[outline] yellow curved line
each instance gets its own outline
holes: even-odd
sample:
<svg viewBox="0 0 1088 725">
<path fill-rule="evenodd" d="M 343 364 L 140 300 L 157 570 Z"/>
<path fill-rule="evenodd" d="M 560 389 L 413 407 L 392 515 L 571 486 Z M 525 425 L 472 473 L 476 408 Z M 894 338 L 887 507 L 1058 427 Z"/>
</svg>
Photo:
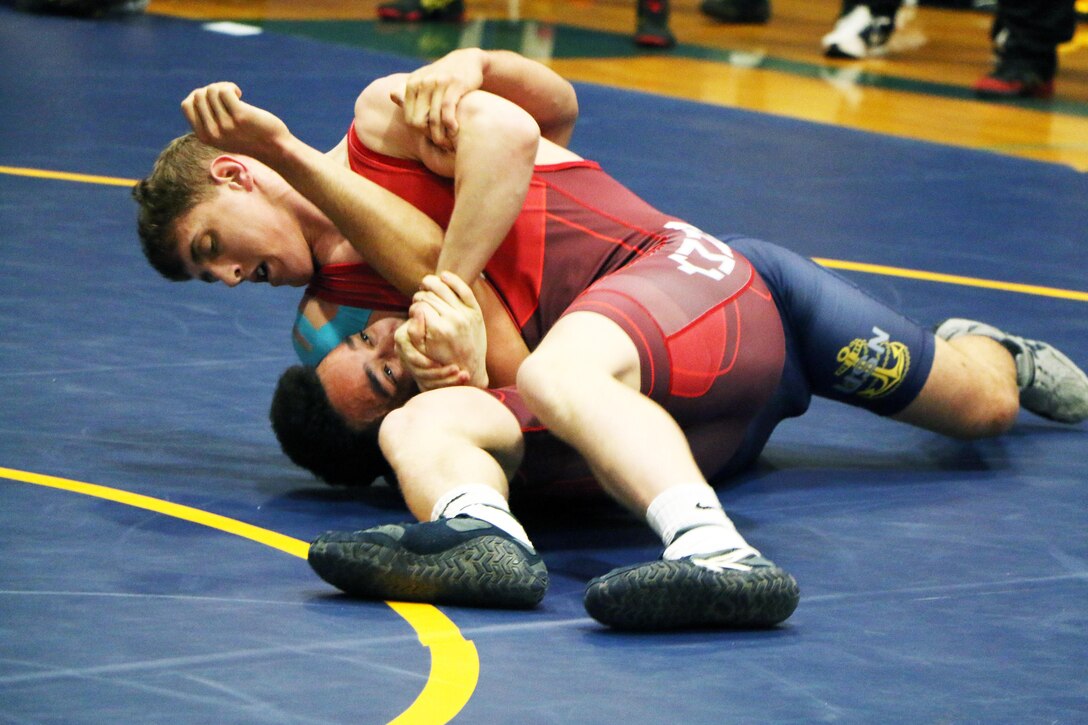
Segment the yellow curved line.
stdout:
<svg viewBox="0 0 1088 725">
<path fill-rule="evenodd" d="M 478 654 L 473 642 L 464 639 L 456 625 L 434 606 L 426 604 L 386 602 L 392 609 L 412 626 L 421 644 L 431 651 L 431 666 L 426 684 L 412 705 L 391 722 L 400 725 L 447 723 L 456 716 L 472 696 L 478 682 L 479 668 Z M 216 514 L 146 496 L 104 486 L 1 467 L 0 477 L 15 481 L 60 489 L 108 500 L 184 520 L 246 538 L 303 559 L 307 558 L 308 544 L 300 540 Z"/>
</svg>

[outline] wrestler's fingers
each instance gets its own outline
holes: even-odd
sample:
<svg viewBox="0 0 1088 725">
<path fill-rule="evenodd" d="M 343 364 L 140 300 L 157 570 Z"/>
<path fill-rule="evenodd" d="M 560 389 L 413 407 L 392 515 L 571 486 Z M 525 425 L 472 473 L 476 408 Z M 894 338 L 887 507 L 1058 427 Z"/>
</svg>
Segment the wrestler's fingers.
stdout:
<svg viewBox="0 0 1088 725">
<path fill-rule="evenodd" d="M 459 128 L 456 113 L 458 105 L 465 92 L 463 87 L 448 85 L 443 96 L 439 111 L 441 124 L 444 130 L 444 135 L 448 142 L 449 148 L 454 147 Z"/>
<path fill-rule="evenodd" d="M 199 90 L 198 89 L 191 92 L 181 103 L 181 109 L 186 120 L 194 131 L 198 131 L 200 120 L 199 114 L 196 110 L 196 100 Z"/>
<path fill-rule="evenodd" d="M 233 117 L 241 110 L 247 106 L 241 100 L 242 93 L 240 88 L 234 83 L 225 82 L 216 85 L 213 96 L 217 107 L 225 111 L 227 115 Z"/>
<path fill-rule="evenodd" d="M 428 115 L 430 106 L 431 87 L 426 81 L 418 79 L 410 79 L 406 89 L 406 122 L 415 129 L 423 130 L 427 128 Z"/>
<path fill-rule="evenodd" d="M 413 370 L 413 375 L 419 382 L 435 383 L 448 382 L 452 380 L 456 380 L 463 372 L 459 366 L 455 364 L 446 364 Z"/>
<path fill-rule="evenodd" d="M 408 337 L 414 347 L 421 351 L 426 351 L 426 342 L 427 324 L 422 309 L 410 309 L 410 316 L 408 322 L 405 326 Z"/>
<path fill-rule="evenodd" d="M 430 100 L 430 106 L 428 110 L 428 122 L 430 138 L 433 143 L 441 148 L 450 148 L 450 142 L 447 136 L 447 131 L 443 122 L 443 108 L 448 86 L 439 85 L 431 95 Z"/>
<path fill-rule="evenodd" d="M 442 311 L 428 303 L 419 305 L 416 313 L 421 315 L 425 322 L 426 340 L 433 341 L 447 339 L 452 335 L 456 333 L 457 327 L 451 323 L 451 317 L 449 312 Z M 424 343 L 421 349 L 430 355 L 430 352 Z"/>
<path fill-rule="evenodd" d="M 219 125 L 214 113 L 209 104 L 206 91 L 195 97 L 194 109 L 199 126 L 193 126 L 199 138 L 206 142 L 214 143 L 218 141 L 219 133 Z"/>
<path fill-rule="evenodd" d="M 429 289 L 425 289 L 416 291 L 412 298 L 413 305 L 425 306 L 429 308 L 440 315 L 445 314 L 449 314 L 453 309 L 451 301 L 453 301 L 452 292 L 447 291 L 448 298 L 444 298 L 439 294 Z"/>
<path fill-rule="evenodd" d="M 440 273 L 440 279 L 446 286 L 450 290 L 454 293 L 462 304 L 476 311 L 480 310 L 479 304 L 469 285 L 457 275 L 452 272 L 446 270 Z"/>
<path fill-rule="evenodd" d="M 399 355 L 402 361 L 412 372 L 414 377 L 420 371 L 432 369 L 439 366 L 437 362 L 432 360 L 420 351 L 409 342 L 398 347 Z"/>
<path fill-rule="evenodd" d="M 415 294 L 425 296 L 432 296 L 440 300 L 444 304 L 452 308 L 460 301 L 457 293 L 438 275 L 426 275 L 421 282 L 422 290 Z"/>
<path fill-rule="evenodd" d="M 412 340 L 408 332 L 410 326 L 407 322 L 399 327 L 395 333 L 395 339 L 398 355 L 407 368 L 412 371 L 414 377 L 418 371 L 435 367 L 439 365 L 422 351 Z"/>
<path fill-rule="evenodd" d="M 461 370 L 455 366 L 449 366 L 451 369 L 449 373 L 441 376 L 429 377 L 417 377 L 416 380 L 422 389 L 431 390 L 446 387 L 450 387 L 467 384 L 472 377 L 465 371 Z"/>
<path fill-rule="evenodd" d="M 224 96 L 220 88 L 214 88 L 207 94 L 206 103 L 208 113 L 214 120 L 216 129 L 220 134 L 231 130 L 234 126 L 234 117 L 227 108 L 224 101 Z"/>
</svg>

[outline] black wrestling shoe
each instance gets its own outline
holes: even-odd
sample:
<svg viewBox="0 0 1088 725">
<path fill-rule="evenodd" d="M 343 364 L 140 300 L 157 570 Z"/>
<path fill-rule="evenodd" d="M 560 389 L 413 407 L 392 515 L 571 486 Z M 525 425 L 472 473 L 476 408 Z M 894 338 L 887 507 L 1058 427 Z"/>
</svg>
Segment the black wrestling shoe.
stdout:
<svg viewBox="0 0 1088 725">
<path fill-rule="evenodd" d="M 699 8 L 702 13 L 721 22 L 741 24 L 758 24 L 767 23 L 770 18 L 770 0 L 702 0 Z"/>
<path fill-rule="evenodd" d="M 799 589 L 793 577 L 749 547 L 703 556 L 687 557 L 676 560 L 661 560 L 617 569 L 590 582 L 584 600 L 587 612 L 599 622 L 621 630 L 663 630 L 693 628 L 764 628 L 779 624 L 793 613 L 799 601 Z"/>
<path fill-rule="evenodd" d="M 479 607 L 524 608 L 535 606 L 543 597 L 548 585 L 547 570 L 540 556 L 497 527 L 475 518 L 460 516 L 454 518 L 415 524 L 386 525 L 355 532 L 325 532 L 310 545 L 308 560 L 313 569 L 322 579 L 348 594 L 369 599 L 409 601 Z"/>
</svg>

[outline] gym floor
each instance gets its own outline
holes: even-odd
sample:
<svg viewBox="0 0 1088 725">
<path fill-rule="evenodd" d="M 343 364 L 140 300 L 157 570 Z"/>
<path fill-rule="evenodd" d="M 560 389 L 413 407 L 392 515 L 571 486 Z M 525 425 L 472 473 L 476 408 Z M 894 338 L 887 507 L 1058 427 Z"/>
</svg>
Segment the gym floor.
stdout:
<svg viewBox="0 0 1088 725">
<path fill-rule="evenodd" d="M 465 25 L 391 26 L 373 22 L 374 3 L 314 2 L 153 3 L 141 16 L 94 21 L 28 14 L 0 5 L 0 222 L 0 721 L 15 723 L 339 723 L 343 722 L 494 723 L 1082 723 L 1088 719 L 1088 425 L 1062 426 L 1024 413 L 1013 434 L 990 442 L 959 443 L 824 401 L 780 427 L 756 469 L 720 490 L 725 506 L 748 539 L 797 577 L 803 592 L 797 613 L 774 631 L 627 635 L 604 630 L 584 613 L 581 598 L 587 580 L 616 566 L 658 557 L 660 544 L 648 529 L 600 497 L 538 492 L 515 504 L 553 576 L 550 591 L 538 609 L 514 612 L 350 600 L 321 582 L 304 562 L 306 542 L 324 530 L 407 520 L 398 495 L 383 484 L 355 493 L 325 487 L 282 457 L 266 419 L 275 380 L 294 361 L 289 336 L 299 289 L 168 283 L 152 272 L 139 252 L 129 191 L 168 140 L 187 130 L 177 105 L 190 88 L 231 79 L 316 147 L 332 147 L 347 129 L 354 97 L 368 79 L 417 65 L 460 44 L 509 47 L 546 60 L 576 83 L 583 113 L 572 145 L 657 206 L 712 232 L 755 235 L 819 259 L 926 324 L 964 315 L 1054 343 L 1080 364 L 1088 364 L 1088 93 L 1088 52 L 1078 38 L 1066 48 L 1054 102 L 981 103 L 970 98 L 970 84 L 987 66 L 984 13 L 920 8 L 914 20 L 946 52 L 958 26 L 967 60 L 940 72 L 924 44 L 866 64 L 835 64 L 819 59 L 817 40 L 837 11 L 833 1 L 776 3 L 773 22 L 757 29 L 707 25 L 688 4 L 675 9 L 678 48 L 650 54 L 632 48 L 633 5 L 585 0 L 564 4 L 539 1 L 522 5 L 472 5 Z"/>
</svg>

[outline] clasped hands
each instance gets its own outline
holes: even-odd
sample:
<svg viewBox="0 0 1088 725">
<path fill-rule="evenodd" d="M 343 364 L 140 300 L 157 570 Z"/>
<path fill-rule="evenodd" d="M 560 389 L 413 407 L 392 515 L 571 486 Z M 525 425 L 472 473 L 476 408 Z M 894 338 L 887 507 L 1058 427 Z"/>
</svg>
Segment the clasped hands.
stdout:
<svg viewBox="0 0 1088 725">
<path fill-rule="evenodd" d="M 422 391 L 458 385 L 486 388 L 488 384 L 486 365 L 486 332 L 480 307 L 470 287 L 452 272 L 443 272 L 438 275 L 427 275 L 413 298 L 408 320 L 397 329 L 395 339 L 400 358 Z"/>
</svg>

